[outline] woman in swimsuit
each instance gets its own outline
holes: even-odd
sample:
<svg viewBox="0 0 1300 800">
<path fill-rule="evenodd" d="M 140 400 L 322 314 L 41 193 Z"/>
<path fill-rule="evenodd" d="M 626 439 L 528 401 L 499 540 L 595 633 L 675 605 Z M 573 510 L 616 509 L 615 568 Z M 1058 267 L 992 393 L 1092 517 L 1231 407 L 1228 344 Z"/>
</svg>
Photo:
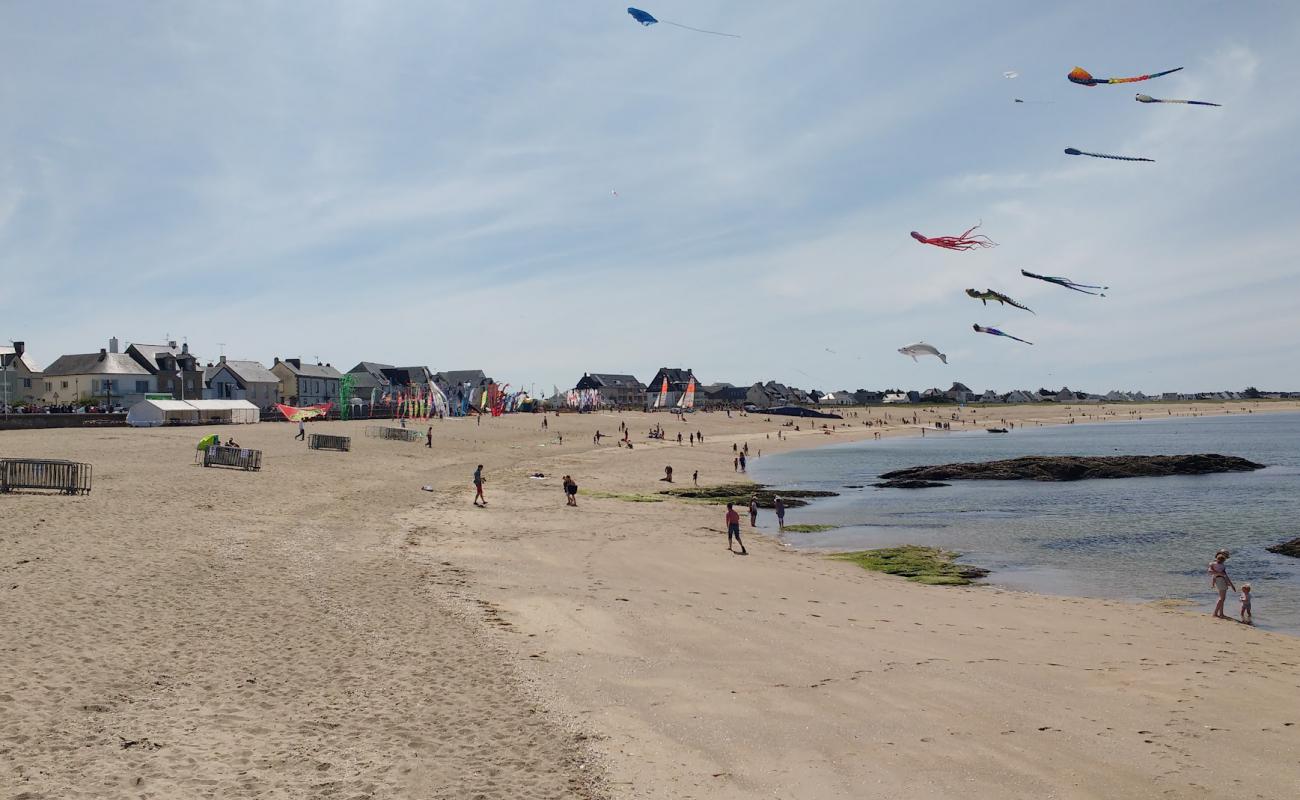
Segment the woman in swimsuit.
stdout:
<svg viewBox="0 0 1300 800">
<path fill-rule="evenodd" d="M 1223 610 L 1227 592 L 1230 590 L 1237 591 L 1227 573 L 1225 563 L 1231 554 L 1226 550 L 1219 550 L 1216 554 L 1214 560 L 1209 563 L 1207 570 L 1211 577 L 1211 585 L 1218 593 L 1218 599 L 1213 612 L 1214 618 L 1228 619 Z"/>
</svg>

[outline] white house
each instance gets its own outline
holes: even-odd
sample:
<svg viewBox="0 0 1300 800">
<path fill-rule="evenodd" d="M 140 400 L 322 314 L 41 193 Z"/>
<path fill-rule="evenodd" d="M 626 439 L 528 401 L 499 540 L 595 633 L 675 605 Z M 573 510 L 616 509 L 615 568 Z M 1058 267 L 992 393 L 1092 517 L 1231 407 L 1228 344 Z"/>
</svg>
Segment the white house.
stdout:
<svg viewBox="0 0 1300 800">
<path fill-rule="evenodd" d="M 280 401 L 279 378 L 258 362 L 229 360 L 222 355 L 217 365 L 209 364 L 205 372 L 205 382 L 204 399 L 237 400 L 248 400 L 260 409 L 270 410 Z"/>
<path fill-rule="evenodd" d="M 131 405 L 143 399 L 145 395 L 156 391 L 156 377 L 129 355 L 117 352 L 117 339 L 113 338 L 108 349 L 101 349 L 98 353 L 62 355 L 44 371 L 45 401 L 52 403 L 75 403 L 84 402 L 108 405 Z"/>
<path fill-rule="evenodd" d="M 24 342 L 14 341 L 11 346 L 0 346 L 0 405 L 7 404 L 11 406 L 29 403 L 39 400 L 43 395 L 43 378 L 40 368 L 26 351 Z"/>
</svg>

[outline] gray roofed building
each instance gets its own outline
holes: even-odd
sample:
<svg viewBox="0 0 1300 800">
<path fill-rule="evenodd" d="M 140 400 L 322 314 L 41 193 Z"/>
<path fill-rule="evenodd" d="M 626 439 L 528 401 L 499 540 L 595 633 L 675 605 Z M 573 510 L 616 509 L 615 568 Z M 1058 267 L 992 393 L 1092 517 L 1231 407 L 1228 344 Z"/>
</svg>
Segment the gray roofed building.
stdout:
<svg viewBox="0 0 1300 800">
<path fill-rule="evenodd" d="M 445 390 L 451 387 L 463 386 L 467 384 L 473 387 L 480 387 L 492 382 L 482 370 L 455 370 L 435 373 L 432 378 L 439 386 Z"/>
<path fill-rule="evenodd" d="M 300 358 L 280 359 L 276 357 L 270 371 L 279 380 L 279 393 L 286 403 L 296 406 L 308 406 L 338 401 L 341 374 L 329 364 L 318 364 L 304 363 Z"/>
<path fill-rule="evenodd" d="M 280 401 L 279 378 L 258 361 L 230 360 L 223 355 L 217 364 L 209 364 L 205 372 L 205 399 L 246 399 L 265 410 L 269 410 Z"/>
<path fill-rule="evenodd" d="M 14 341 L 11 346 L 0 345 L 0 404 L 14 405 L 34 403 L 43 396 L 44 385 L 40 368 L 26 351 L 24 341 Z"/>
<path fill-rule="evenodd" d="M 177 342 L 171 340 L 167 345 L 132 343 L 125 352 L 155 376 L 157 392 L 170 394 L 177 399 L 201 399 L 205 382 L 203 370 L 197 357 L 189 351 L 187 343 L 177 346 Z"/>
<path fill-rule="evenodd" d="M 57 403 L 89 401 L 111 405 L 121 404 L 128 405 L 143 399 L 144 395 L 154 391 L 156 383 L 152 374 L 129 355 L 101 349 L 98 353 L 63 355 L 44 370 L 43 381 L 49 388 L 46 395 L 48 401 Z"/>
<path fill-rule="evenodd" d="M 620 406 L 639 406 L 644 402 L 646 387 L 632 375 L 611 373 L 587 373 L 577 383 L 574 389 L 581 390 L 595 389 L 600 391 L 602 401 L 607 405 Z"/>
</svg>

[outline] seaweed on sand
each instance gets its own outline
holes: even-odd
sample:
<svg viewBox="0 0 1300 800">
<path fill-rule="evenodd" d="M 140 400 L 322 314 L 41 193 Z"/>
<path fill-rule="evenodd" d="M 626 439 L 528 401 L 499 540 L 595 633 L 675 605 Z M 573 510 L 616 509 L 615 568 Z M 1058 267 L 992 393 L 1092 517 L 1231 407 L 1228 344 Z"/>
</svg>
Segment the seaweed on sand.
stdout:
<svg viewBox="0 0 1300 800">
<path fill-rule="evenodd" d="M 837 554 L 831 558 L 853 562 L 866 569 L 905 577 L 912 581 L 932 585 L 967 585 L 988 574 L 988 570 L 955 562 L 958 554 L 937 548 L 913 545 L 902 546 Z"/>
</svg>

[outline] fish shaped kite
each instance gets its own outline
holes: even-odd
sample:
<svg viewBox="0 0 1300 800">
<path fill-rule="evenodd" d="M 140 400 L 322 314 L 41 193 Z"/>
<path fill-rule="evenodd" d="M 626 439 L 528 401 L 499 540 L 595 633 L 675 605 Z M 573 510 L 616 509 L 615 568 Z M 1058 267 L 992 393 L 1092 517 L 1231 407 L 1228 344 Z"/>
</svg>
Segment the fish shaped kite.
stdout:
<svg viewBox="0 0 1300 800">
<path fill-rule="evenodd" d="M 1068 289 L 1095 296 L 1105 297 L 1106 296 L 1103 292 L 1086 291 L 1090 289 L 1108 290 L 1108 286 L 1100 286 L 1079 284 L 1069 279 L 1061 277 L 1047 276 L 1039 275 L 1022 269 L 1021 274 L 1026 277 L 1040 280 L 1058 285 Z"/>
<path fill-rule="evenodd" d="M 1155 103 L 1182 104 L 1206 106 L 1221 107 L 1221 104 L 1205 101 L 1190 100 L 1170 99 L 1162 99 L 1154 98 L 1146 94 L 1138 93 L 1135 97 L 1136 101 L 1142 103 Z"/>
<path fill-rule="evenodd" d="M 922 355 L 935 356 L 945 364 L 947 364 L 947 359 L 946 355 L 940 352 L 933 346 L 923 342 L 920 342 L 897 349 L 898 353 L 912 357 L 914 361 L 919 361 L 918 356 Z"/>
<path fill-rule="evenodd" d="M 1074 156 L 1082 155 L 1097 158 L 1135 162 L 1149 162 L 1154 163 L 1154 159 L 1139 157 L 1133 157 L 1082 151 L 1072 147 L 1069 147 L 1064 149 L 1064 153 Z"/>
<path fill-rule="evenodd" d="M 696 28 L 665 20 L 659 20 L 649 13 L 640 9 L 632 7 L 628 7 L 627 12 L 635 21 L 646 27 L 659 23 L 665 24 L 697 32 L 732 38 L 742 38 L 738 35 Z"/>
<path fill-rule="evenodd" d="M 1144 81 L 1173 73 L 1184 69 L 1180 67 L 1160 72 L 1132 77 L 1118 78 L 1095 78 L 1083 68 L 1076 66 L 1068 73 L 1067 78 L 1073 83 L 1086 86 L 1094 86 L 1104 84 L 1118 84 Z"/>
<path fill-rule="evenodd" d="M 966 294 L 972 298 L 979 299 L 986 305 L 991 300 L 1004 305 L 1010 305 L 1014 307 L 1034 313 L 1031 309 L 1015 301 L 1006 295 L 991 289 L 987 289 L 983 292 L 973 289 L 967 289 Z"/>
<path fill-rule="evenodd" d="M 910 232 L 911 237 L 919 242 L 951 250 L 965 251 L 977 248 L 987 248 L 994 247 L 997 243 L 980 234 L 971 237 L 972 232 L 981 226 L 977 224 L 958 236 L 927 237 L 915 231 Z"/>
<path fill-rule="evenodd" d="M 981 326 L 974 323 L 973 328 L 976 333 L 984 333 L 1009 338 L 1029 345 L 1033 345 L 1033 343 L 1004 332 L 996 328 Z"/>
</svg>

